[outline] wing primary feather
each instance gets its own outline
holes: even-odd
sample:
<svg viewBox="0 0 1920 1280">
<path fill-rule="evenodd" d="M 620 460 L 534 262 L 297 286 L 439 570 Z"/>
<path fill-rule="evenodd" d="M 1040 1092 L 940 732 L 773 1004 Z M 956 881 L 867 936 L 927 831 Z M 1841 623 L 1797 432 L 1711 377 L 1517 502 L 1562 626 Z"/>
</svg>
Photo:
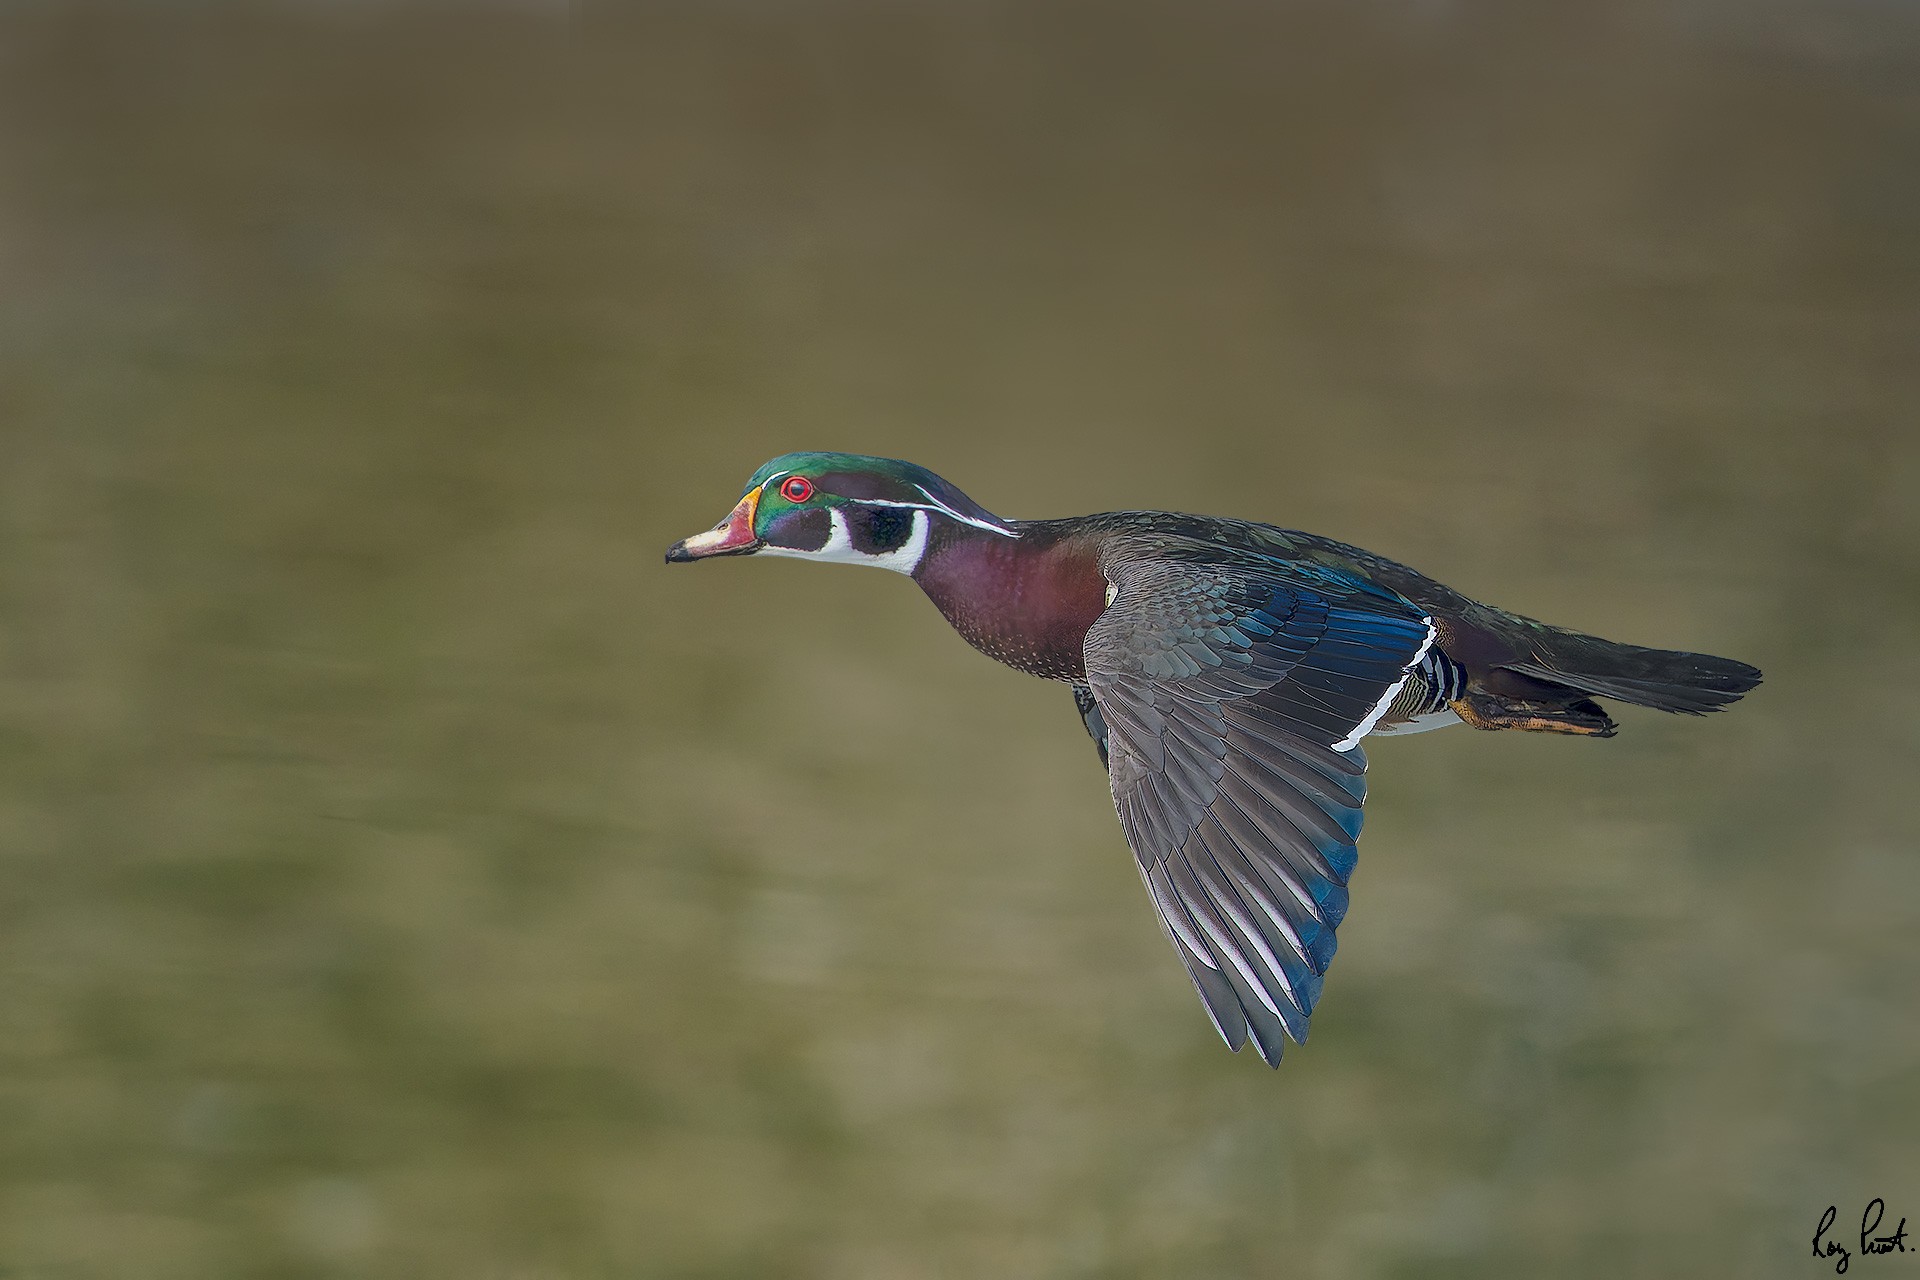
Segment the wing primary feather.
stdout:
<svg viewBox="0 0 1920 1280">
<path fill-rule="evenodd" d="M 1237 1052 L 1249 1039 L 1249 1026 L 1240 1001 L 1206 944 L 1197 937 L 1197 928 L 1173 887 L 1166 866 L 1156 865 L 1145 877 L 1163 925 L 1174 941 L 1210 1021 L 1229 1049 Z"/>
<path fill-rule="evenodd" d="M 1280 1019 L 1279 1007 L 1267 991 L 1221 913 L 1221 906 L 1200 880 L 1197 872 L 1184 851 L 1166 862 L 1170 880 L 1212 950 L 1218 968 L 1234 985 L 1250 1024 L 1258 1020 L 1262 1009 L 1276 1021 Z"/>
<path fill-rule="evenodd" d="M 1294 917 L 1309 958 L 1322 971 L 1331 951 L 1321 932 L 1332 933 L 1344 919 L 1350 894 L 1345 884 L 1327 875 L 1295 837 L 1283 830 L 1277 840 L 1271 837 L 1276 822 L 1262 811 L 1265 805 L 1230 786 L 1222 792 L 1228 800 L 1221 813 L 1228 823 L 1245 823 L 1257 828 L 1263 839 L 1258 843 L 1271 855 L 1250 860 L 1281 904 L 1291 899 L 1302 901 L 1301 915 Z M 1308 917 L 1318 922 L 1318 927 L 1308 927 L 1304 922 Z M 1251 843 L 1243 843 L 1243 849 L 1252 847 Z"/>
<path fill-rule="evenodd" d="M 1321 946 L 1317 935 L 1334 930 L 1343 918 L 1347 902 L 1347 889 L 1322 875 L 1294 864 L 1260 824 L 1244 809 L 1241 798 L 1223 789 L 1223 803 L 1213 816 L 1233 842 L 1235 850 L 1271 900 L 1273 911 L 1285 918 L 1293 946 L 1316 973 L 1326 971 L 1322 953 L 1330 957 L 1331 950 Z M 1255 849 L 1271 851 L 1272 856 L 1256 855 Z M 1310 889 L 1305 881 L 1311 877 L 1315 887 Z M 1289 909 L 1287 903 L 1298 903 L 1297 909 Z"/>
<path fill-rule="evenodd" d="M 1247 1026 L 1249 1037 L 1270 1066 L 1278 1062 L 1285 1038 L 1285 1022 L 1277 1004 L 1246 955 L 1246 951 L 1220 913 L 1220 906 L 1199 879 L 1194 867 L 1183 854 L 1170 859 L 1167 865 L 1169 880 L 1204 937 L 1210 943 L 1221 974 L 1231 989 Z"/>
<path fill-rule="evenodd" d="M 1211 950 L 1199 935 L 1197 927 L 1181 903 L 1168 875 L 1165 864 L 1155 866 L 1147 875 L 1147 880 L 1161 914 L 1168 927 L 1186 950 L 1200 963 L 1210 969 L 1217 970 L 1219 966 L 1212 956 Z"/>
<path fill-rule="evenodd" d="M 1308 961 L 1283 910 L 1250 879 L 1251 867 L 1223 829 L 1209 821 L 1195 833 L 1203 853 L 1211 863 L 1212 873 L 1203 871 L 1200 878 L 1209 884 L 1226 920 L 1235 927 L 1266 971 L 1259 983 L 1277 1006 L 1276 1010 L 1293 1039 L 1303 1043 L 1314 998 L 1306 993 L 1306 982 L 1318 976 Z"/>
</svg>

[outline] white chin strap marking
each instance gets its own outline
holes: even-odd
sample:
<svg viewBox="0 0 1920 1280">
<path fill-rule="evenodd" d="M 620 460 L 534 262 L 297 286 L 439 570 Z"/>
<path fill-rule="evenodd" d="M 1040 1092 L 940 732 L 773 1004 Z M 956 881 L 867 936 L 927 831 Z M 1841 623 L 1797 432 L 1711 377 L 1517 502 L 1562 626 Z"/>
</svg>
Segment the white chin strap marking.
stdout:
<svg viewBox="0 0 1920 1280">
<path fill-rule="evenodd" d="M 829 509 L 830 533 L 827 542 L 818 549 L 806 550 L 769 545 L 762 548 L 760 554 L 879 567 L 911 575 L 926 551 L 930 532 L 930 519 L 926 509 L 914 507 L 910 537 L 904 544 L 893 551 L 870 554 L 859 551 L 852 542 L 844 510 L 836 507 Z"/>
<path fill-rule="evenodd" d="M 872 556 L 859 556 L 860 562 L 871 564 L 909 575 L 915 570 L 927 547 L 930 531 L 930 517 L 925 510 L 915 510 L 912 517 L 912 525 L 909 539 L 896 550 Z M 834 511 L 836 522 L 842 518 L 840 511 Z"/>
<path fill-rule="evenodd" d="M 829 508 L 830 533 L 827 543 L 813 554 L 818 559 L 836 562 L 857 562 L 866 559 L 854 549 L 843 509 Z"/>
</svg>

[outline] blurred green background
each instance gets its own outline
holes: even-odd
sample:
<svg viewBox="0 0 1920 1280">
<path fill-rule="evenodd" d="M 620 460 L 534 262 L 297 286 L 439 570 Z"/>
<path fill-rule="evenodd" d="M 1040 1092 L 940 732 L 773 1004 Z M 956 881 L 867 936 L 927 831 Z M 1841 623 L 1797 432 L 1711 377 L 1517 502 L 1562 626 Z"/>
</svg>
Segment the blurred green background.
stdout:
<svg viewBox="0 0 1920 1280">
<path fill-rule="evenodd" d="M 1920 16 L 1891 3 L 747 3 L 636 7 L 12 3 L 0 11 L 0 1276 L 237 1277 L 1196 1277 L 1812 1275 L 1809 1237 L 1828 1203 L 1920 1215 L 1920 687 Z M 899 579 L 775 561 L 664 568 L 664 546 L 715 521 L 765 457 L 805 447 L 910 457 L 1016 517 L 1151 506 L 1254 517 L 1352 540 L 1510 608 L 1625 640 L 1730 653 L 1768 672 L 1751 700 L 1710 721 L 1626 711 L 1614 742 L 1449 732 L 1380 744 L 1353 908 L 1311 1042 L 1273 1073 L 1220 1047 L 1149 909 L 1068 694 L 980 659 Z M 1912 1264 L 1856 1258 L 1868 1280 Z"/>
</svg>

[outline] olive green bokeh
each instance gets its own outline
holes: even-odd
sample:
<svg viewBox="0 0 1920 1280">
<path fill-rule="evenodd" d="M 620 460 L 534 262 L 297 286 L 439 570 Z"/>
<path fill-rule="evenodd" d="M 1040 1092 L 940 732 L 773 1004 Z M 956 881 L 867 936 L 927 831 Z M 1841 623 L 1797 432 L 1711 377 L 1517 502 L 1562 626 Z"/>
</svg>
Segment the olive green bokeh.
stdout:
<svg viewBox="0 0 1920 1280">
<path fill-rule="evenodd" d="M 1914 815 L 1920 560 L 1918 28 L 1901 11 L 1835 6 L 835 4 L 652 8 L 10 7 L 0 17 L 0 1275 L 11 1277 L 1052 1277 L 1812 1275 L 1806 1242 L 1828 1202 L 1920 1214 L 1920 820 Z M 761 459 L 805 447 L 913 458 L 1014 517 L 1150 506 L 1254 517 L 1355 541 L 1509 608 L 1623 640 L 1733 654 L 1768 672 L 1753 697 L 1706 721 L 1626 711 L 1611 743 L 1457 731 L 1380 744 L 1352 908 L 1311 1042 L 1274 1073 L 1219 1046 L 1151 915 L 1068 695 L 973 655 L 905 581 L 785 562 L 662 567 L 660 549 L 715 519 Z"/>
</svg>

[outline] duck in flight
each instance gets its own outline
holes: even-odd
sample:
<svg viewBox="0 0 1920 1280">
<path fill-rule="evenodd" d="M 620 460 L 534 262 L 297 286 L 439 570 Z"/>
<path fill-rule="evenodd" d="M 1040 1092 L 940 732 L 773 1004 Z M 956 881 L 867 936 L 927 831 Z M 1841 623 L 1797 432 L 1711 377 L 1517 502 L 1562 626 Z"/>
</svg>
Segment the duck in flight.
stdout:
<svg viewBox="0 0 1920 1280">
<path fill-rule="evenodd" d="M 668 563 L 754 554 L 878 566 L 910 576 L 969 644 L 1012 668 L 1068 685 L 1109 776 L 1120 823 L 1158 913 L 1219 1034 L 1234 1051 L 1250 1041 L 1268 1065 L 1278 1065 L 1286 1037 L 1304 1043 L 1346 909 L 1365 792 L 1364 737 L 1467 724 L 1476 728 L 1612 737 L 1617 727 L 1597 698 L 1690 715 L 1720 710 L 1760 683 L 1758 669 L 1724 657 L 1627 645 L 1556 627 L 1477 602 L 1402 565 L 1330 539 L 1242 520 L 1143 510 L 1035 521 L 998 518 L 931 471 L 903 461 L 836 453 L 791 453 L 762 465 L 724 521 L 669 548 Z"/>
</svg>

